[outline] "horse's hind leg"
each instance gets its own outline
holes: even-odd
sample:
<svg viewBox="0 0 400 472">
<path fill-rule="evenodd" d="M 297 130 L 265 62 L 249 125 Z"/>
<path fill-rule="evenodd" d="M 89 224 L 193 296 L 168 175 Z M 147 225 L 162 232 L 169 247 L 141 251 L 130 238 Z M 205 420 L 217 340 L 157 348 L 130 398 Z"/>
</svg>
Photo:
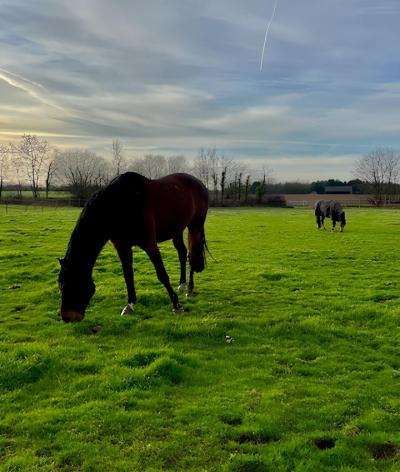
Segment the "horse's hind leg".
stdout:
<svg viewBox="0 0 400 472">
<path fill-rule="evenodd" d="M 194 272 L 200 272 L 204 270 L 205 264 L 205 241 L 204 228 L 203 223 L 198 225 L 193 226 L 189 226 L 189 255 L 190 271 L 189 284 L 187 296 L 189 297 L 194 295 Z"/>
<path fill-rule="evenodd" d="M 186 269 L 187 253 L 187 249 L 184 243 L 183 237 L 183 233 L 181 233 L 173 239 L 173 243 L 178 253 L 180 264 L 180 280 L 178 290 L 181 294 L 185 290 L 186 286 Z"/>
<path fill-rule="evenodd" d="M 174 312 L 182 312 L 183 308 L 180 304 L 177 295 L 173 289 L 170 283 L 169 277 L 164 266 L 160 252 L 158 247 L 155 243 L 151 243 L 143 248 L 146 252 L 152 262 L 154 266 L 159 280 L 165 287 L 171 300 L 173 307 Z"/>
<path fill-rule="evenodd" d="M 321 218 L 319 214 L 317 213 L 315 214 L 316 218 L 316 221 L 318 230 L 320 229 L 322 225 L 321 220 Z"/>
<path fill-rule="evenodd" d="M 126 307 L 122 310 L 121 315 L 126 315 L 132 313 L 136 302 L 136 294 L 134 284 L 133 260 L 132 249 L 129 245 L 124 244 L 120 244 L 113 242 L 119 256 L 121 262 L 128 295 L 128 303 Z"/>
<path fill-rule="evenodd" d="M 190 268 L 189 283 L 188 287 L 188 291 L 186 295 L 187 297 L 191 297 L 195 295 L 194 288 L 194 273 L 193 268 Z"/>
</svg>

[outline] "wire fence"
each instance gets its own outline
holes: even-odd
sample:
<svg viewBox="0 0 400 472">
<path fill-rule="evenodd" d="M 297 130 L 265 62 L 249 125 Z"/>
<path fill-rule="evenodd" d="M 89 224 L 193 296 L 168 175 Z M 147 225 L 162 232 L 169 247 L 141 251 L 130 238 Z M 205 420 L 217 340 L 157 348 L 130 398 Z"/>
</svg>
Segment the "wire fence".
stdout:
<svg viewBox="0 0 400 472">
<path fill-rule="evenodd" d="M 288 195 L 277 195 L 273 196 L 269 195 L 260 202 L 256 201 L 255 198 L 239 202 L 235 200 L 227 199 L 221 202 L 210 200 L 210 206 L 215 207 L 280 207 L 303 208 L 312 208 L 317 200 L 336 200 L 340 202 L 343 207 L 352 207 L 359 208 L 376 207 L 372 195 L 334 195 L 320 194 Z M 21 198 L 15 198 L 11 197 L 0 199 L 0 207 L 7 213 L 10 208 L 16 208 L 20 207 L 27 211 L 30 209 L 59 208 L 67 207 L 74 208 L 82 208 L 85 204 L 87 200 L 74 198 L 49 198 L 45 199 Z M 383 205 L 386 208 L 400 208 L 400 202 Z"/>
</svg>

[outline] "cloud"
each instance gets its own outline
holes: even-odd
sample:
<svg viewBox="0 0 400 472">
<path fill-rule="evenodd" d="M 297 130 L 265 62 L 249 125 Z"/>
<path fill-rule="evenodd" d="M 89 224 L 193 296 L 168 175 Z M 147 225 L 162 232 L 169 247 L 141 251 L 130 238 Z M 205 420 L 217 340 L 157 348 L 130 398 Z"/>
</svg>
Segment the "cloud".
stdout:
<svg viewBox="0 0 400 472">
<path fill-rule="evenodd" d="M 8 71 L 0 67 L 0 80 L 2 80 L 11 86 L 21 90 L 25 92 L 33 98 L 40 102 L 44 104 L 62 111 L 64 111 L 64 109 L 54 103 L 43 95 L 44 91 L 45 93 L 43 86 L 37 83 L 23 77 L 19 75 Z"/>
<path fill-rule="evenodd" d="M 2 50 L 0 77 L 0 123 L 3 131 L 0 140 L 28 131 L 47 136 L 52 143 L 61 146 L 85 145 L 101 152 L 118 136 L 132 152 L 181 152 L 196 156 L 199 147 L 215 145 L 225 153 L 246 160 L 273 159 L 276 167 L 289 174 L 292 169 L 311 169 L 307 162 L 298 159 L 312 158 L 316 168 L 348 171 L 349 156 L 361 155 L 370 147 L 381 145 L 399 146 L 398 112 L 400 101 L 399 61 L 397 51 L 399 8 L 395 0 L 365 0 L 361 2 L 308 0 L 304 2 L 280 2 L 273 25 L 273 40 L 269 43 L 262 74 L 259 70 L 260 50 L 265 33 L 265 25 L 273 6 L 273 0 L 252 0 L 248 2 L 229 0 L 194 2 L 151 0 L 144 2 L 96 0 L 37 0 L 0 0 L 0 43 Z"/>
</svg>

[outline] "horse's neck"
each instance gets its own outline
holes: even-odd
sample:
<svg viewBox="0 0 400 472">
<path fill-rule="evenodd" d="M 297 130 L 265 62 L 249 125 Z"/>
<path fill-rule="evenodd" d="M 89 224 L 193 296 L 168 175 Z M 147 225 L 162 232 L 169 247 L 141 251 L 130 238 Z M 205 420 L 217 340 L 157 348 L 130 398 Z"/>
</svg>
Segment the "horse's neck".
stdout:
<svg viewBox="0 0 400 472">
<path fill-rule="evenodd" d="M 86 221 L 79 220 L 71 236 L 68 246 L 65 258 L 70 265 L 74 267 L 78 267 L 81 272 L 89 275 L 91 274 L 95 263 L 100 252 L 109 238 L 108 234 L 104 230 L 92 225 Z"/>
</svg>

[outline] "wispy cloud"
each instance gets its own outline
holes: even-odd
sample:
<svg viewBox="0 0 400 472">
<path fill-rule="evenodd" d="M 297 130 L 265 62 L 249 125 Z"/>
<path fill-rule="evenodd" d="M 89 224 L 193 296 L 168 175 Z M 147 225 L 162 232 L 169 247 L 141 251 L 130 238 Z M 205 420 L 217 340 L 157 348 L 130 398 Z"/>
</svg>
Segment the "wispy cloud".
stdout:
<svg viewBox="0 0 400 472">
<path fill-rule="evenodd" d="M 0 68 L 0 80 L 2 80 L 11 86 L 21 90 L 25 92 L 33 98 L 45 105 L 55 108 L 61 111 L 65 111 L 65 109 L 56 104 L 51 100 L 44 96 L 46 92 L 43 86 L 35 82 L 21 76 L 21 75 L 13 73 L 2 68 Z"/>
<path fill-rule="evenodd" d="M 245 160 L 272 159 L 276 168 L 289 173 L 291 161 L 295 170 L 302 165 L 296 156 L 312 156 L 316 168 L 326 169 L 329 158 L 342 177 L 349 173 L 349 157 L 340 161 L 340 156 L 361 155 L 369 146 L 382 145 L 400 147 L 399 130 L 400 88 L 398 46 L 398 0 L 335 1 L 279 2 L 273 26 L 274 47 L 269 48 L 265 17 L 266 4 L 272 9 L 276 0 L 227 0 L 195 2 L 152 0 L 145 2 L 118 0 L 38 0 L 0 0 L 0 45 L 2 52 L 0 75 L 0 141 L 28 131 L 47 136 L 52 143 L 59 146 L 86 145 L 102 152 L 117 137 L 123 140 L 125 148 L 137 152 L 183 152 L 194 157 L 200 147 L 215 145 L 225 153 Z M 268 74 L 260 74 L 260 40 L 264 36 L 268 58 Z"/>
</svg>

